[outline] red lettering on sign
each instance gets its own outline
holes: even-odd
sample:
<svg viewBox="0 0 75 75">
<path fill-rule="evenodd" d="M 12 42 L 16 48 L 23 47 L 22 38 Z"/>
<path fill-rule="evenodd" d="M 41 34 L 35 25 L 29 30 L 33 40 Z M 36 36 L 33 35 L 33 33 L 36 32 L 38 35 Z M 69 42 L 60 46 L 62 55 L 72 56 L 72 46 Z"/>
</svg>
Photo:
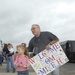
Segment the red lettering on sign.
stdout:
<svg viewBox="0 0 75 75">
<path fill-rule="evenodd" d="M 45 68 L 48 73 L 48 70 L 46 66 Z"/>
<path fill-rule="evenodd" d="M 56 43 L 54 44 L 57 49 L 61 47 L 60 46 L 58 43 Z"/>
<path fill-rule="evenodd" d="M 55 58 L 53 54 L 50 58 L 49 56 L 50 61 L 56 60 L 55 59 Z"/>
<path fill-rule="evenodd" d="M 29 59 L 29 62 L 33 64 L 35 63 L 35 62 L 34 58 L 30 58 L 32 59 Z"/>
<path fill-rule="evenodd" d="M 60 59 L 56 60 L 60 66 L 62 63 L 61 59 L 59 58 Z"/>
</svg>

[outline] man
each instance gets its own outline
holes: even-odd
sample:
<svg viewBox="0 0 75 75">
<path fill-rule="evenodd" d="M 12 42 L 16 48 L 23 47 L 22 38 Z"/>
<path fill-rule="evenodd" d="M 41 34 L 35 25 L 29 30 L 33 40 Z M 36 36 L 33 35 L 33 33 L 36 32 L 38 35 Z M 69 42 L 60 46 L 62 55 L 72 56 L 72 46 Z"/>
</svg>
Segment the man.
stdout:
<svg viewBox="0 0 75 75">
<path fill-rule="evenodd" d="M 40 26 L 37 24 L 33 24 L 31 28 L 32 34 L 33 32 L 34 37 L 30 40 L 28 50 L 29 48 L 29 52 L 34 52 L 34 55 L 38 54 L 40 52 L 45 49 L 48 50 L 49 50 L 51 45 L 59 41 L 59 39 L 53 34 L 49 32 L 41 32 Z M 56 69 L 56 70 L 52 72 L 52 75 L 59 75 L 59 68 Z"/>
</svg>

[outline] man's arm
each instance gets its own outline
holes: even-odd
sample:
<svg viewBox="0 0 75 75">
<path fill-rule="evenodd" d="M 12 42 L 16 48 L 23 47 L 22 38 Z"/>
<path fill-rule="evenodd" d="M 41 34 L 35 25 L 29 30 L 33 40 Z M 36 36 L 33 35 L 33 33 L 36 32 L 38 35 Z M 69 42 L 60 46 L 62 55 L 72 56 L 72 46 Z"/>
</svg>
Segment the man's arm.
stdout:
<svg viewBox="0 0 75 75">
<path fill-rule="evenodd" d="M 30 40 L 28 48 L 28 52 L 33 52 L 33 46 Z"/>
<path fill-rule="evenodd" d="M 58 40 L 54 40 L 49 43 L 51 45 L 59 41 L 59 38 Z"/>
<path fill-rule="evenodd" d="M 59 41 L 60 40 L 54 40 L 51 42 L 46 46 L 46 50 L 49 50 L 51 45 Z"/>
<path fill-rule="evenodd" d="M 53 34 L 48 32 L 48 34 L 47 34 L 49 38 L 51 41 L 46 47 L 47 50 L 49 50 L 51 45 L 59 41 L 59 39 L 57 38 L 58 37 Z"/>
</svg>

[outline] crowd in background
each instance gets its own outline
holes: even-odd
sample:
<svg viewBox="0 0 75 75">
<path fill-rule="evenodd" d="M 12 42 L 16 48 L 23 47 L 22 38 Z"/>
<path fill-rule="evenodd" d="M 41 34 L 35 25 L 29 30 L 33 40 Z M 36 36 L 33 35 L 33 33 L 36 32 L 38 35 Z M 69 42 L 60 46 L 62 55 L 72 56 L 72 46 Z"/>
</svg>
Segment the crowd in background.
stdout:
<svg viewBox="0 0 75 75">
<path fill-rule="evenodd" d="M 13 45 L 10 43 L 6 44 L 4 44 L 4 45 L 2 53 L 3 58 L 2 62 L 5 62 L 6 64 L 6 71 L 9 72 L 10 72 L 11 69 L 13 73 L 17 70 L 15 70 L 15 65 L 18 67 L 17 65 L 18 63 L 16 59 L 16 58 L 19 54 L 22 55 L 23 55 L 23 51 L 18 50 L 18 47 L 15 53 L 15 50 L 13 49 Z M 19 45 L 19 47 L 23 46 L 21 47 L 25 49 L 26 48 L 26 44 L 25 43 L 21 43 L 23 44 Z M 26 56 L 26 51 L 24 52 L 25 54 Z M 16 65 L 15 63 L 16 61 Z M 21 63 L 22 65 L 22 62 Z M 24 61 L 24 63 L 25 63 L 25 62 Z M 28 64 L 28 66 L 29 66 L 29 65 Z"/>
</svg>

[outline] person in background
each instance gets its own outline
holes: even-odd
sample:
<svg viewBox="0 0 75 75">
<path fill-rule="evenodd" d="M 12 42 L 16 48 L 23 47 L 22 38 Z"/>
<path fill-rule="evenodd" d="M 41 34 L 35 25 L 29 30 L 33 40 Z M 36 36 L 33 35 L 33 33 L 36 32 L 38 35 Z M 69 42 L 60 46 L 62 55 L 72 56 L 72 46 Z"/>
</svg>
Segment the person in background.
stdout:
<svg viewBox="0 0 75 75">
<path fill-rule="evenodd" d="M 9 43 L 9 50 L 11 54 L 14 54 L 14 52 L 12 44 Z"/>
<path fill-rule="evenodd" d="M 27 48 L 22 45 L 18 45 L 17 48 L 17 50 L 18 54 L 14 63 L 17 69 L 18 75 L 29 75 L 28 68 L 29 70 L 29 59 L 28 55 Z"/>
<path fill-rule="evenodd" d="M 3 62 L 5 60 L 6 62 L 6 50 L 8 50 L 7 45 L 8 44 L 4 44 L 2 55 L 3 55 Z"/>
<path fill-rule="evenodd" d="M 21 45 L 25 47 L 26 47 L 26 43 L 22 43 Z"/>
<path fill-rule="evenodd" d="M 13 49 L 12 44 L 9 43 L 7 46 L 8 49 L 6 50 L 7 62 L 6 61 L 7 64 L 6 69 L 8 73 L 10 70 L 10 64 L 11 62 L 11 67 L 13 70 L 13 74 L 15 72 L 15 68 L 13 58 L 12 56 L 14 53 Z"/>
<path fill-rule="evenodd" d="M 43 50 L 45 49 L 48 50 L 50 49 L 51 45 L 59 41 L 59 40 L 55 35 L 50 32 L 44 31 L 46 32 L 41 32 L 40 26 L 37 24 L 33 24 L 31 28 L 32 34 L 33 32 L 34 37 L 30 40 L 28 50 L 29 48 L 29 52 L 33 52 L 34 52 L 34 56 L 35 55 L 39 53 Z M 52 75 L 59 75 L 59 68 L 58 68 L 52 72 Z M 35 51 L 33 51 L 33 50 L 34 50 Z"/>
</svg>

